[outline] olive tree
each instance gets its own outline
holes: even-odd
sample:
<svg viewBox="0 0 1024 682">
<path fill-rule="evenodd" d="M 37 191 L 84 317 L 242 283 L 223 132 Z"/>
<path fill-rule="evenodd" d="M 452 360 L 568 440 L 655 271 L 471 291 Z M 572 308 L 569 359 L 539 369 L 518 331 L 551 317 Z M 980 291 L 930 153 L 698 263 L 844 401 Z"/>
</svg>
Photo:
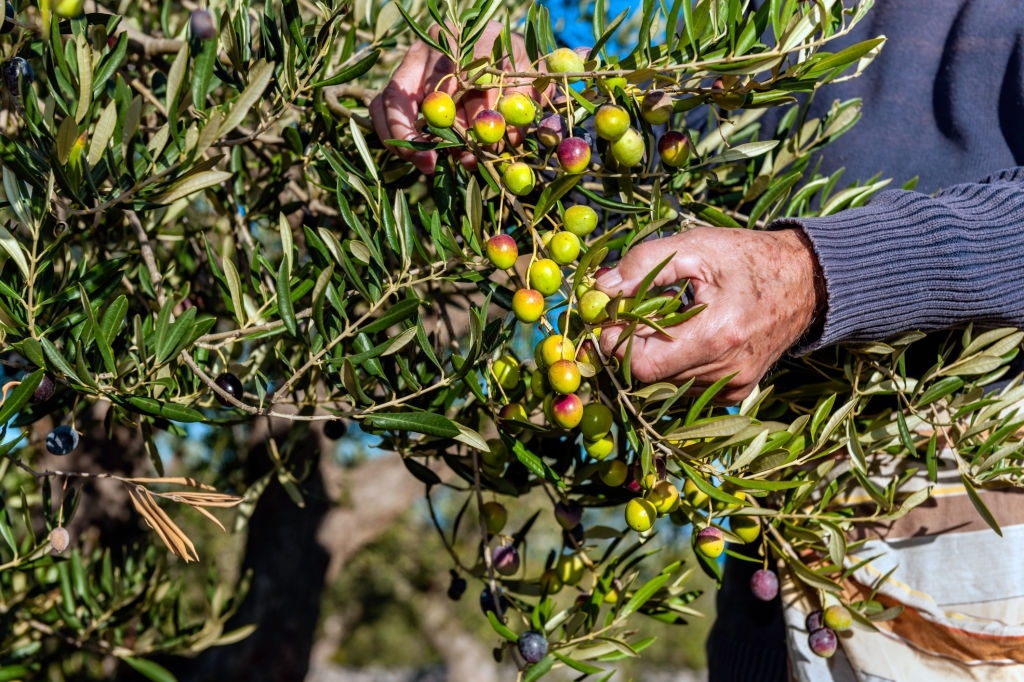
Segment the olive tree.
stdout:
<svg viewBox="0 0 1024 682">
<path fill-rule="evenodd" d="M 377 436 L 425 498 L 452 563 L 454 594 L 470 587 L 501 644 L 497 651 L 532 680 L 559 666 L 598 676 L 647 647 L 643 618 L 681 623 L 694 614 L 689 565 L 661 561 L 650 539 L 668 523 L 691 529 L 698 566 L 717 577 L 722 549 L 748 543 L 766 568 L 780 562 L 813 594 L 837 593 L 853 524 L 898 517 L 928 496 L 906 491 L 905 476 L 877 485 L 877 458 L 916 458 L 933 473 L 938 445 L 955 445 L 967 487 L 1014 476 L 1017 384 L 982 397 L 982 387 L 1003 374 L 1022 337 L 1016 330 L 956 333 L 919 352 L 916 335 L 787 361 L 734 411 L 715 405 L 724 381 L 693 397 L 690 385 L 644 384 L 597 349 L 596 337 L 606 320 L 668 332 L 702 311 L 687 304 L 686 288 L 645 288 L 626 301 L 593 290 L 594 274 L 639 241 L 700 224 L 759 230 L 776 217 L 830 213 L 865 202 L 885 181 L 853 186 L 816 174 L 812 156 L 857 122 L 859 102 L 837 102 L 823 119 L 810 119 L 801 103 L 829 82 L 866 69 L 882 38 L 836 50 L 830 47 L 870 10 L 866 0 L 646 2 L 634 15 L 611 16 L 596 2 L 593 44 L 559 51 L 545 7 L 489 0 L 460 3 L 212 0 L 205 9 L 167 1 L 105 5 L 9 3 L 4 21 L 0 265 L 0 350 L 4 368 L 0 574 L 3 679 L 47 671 L 94 677 L 118 660 L 155 680 L 169 679 L 170 658 L 259 636 L 258 615 L 238 608 L 250 577 L 288 581 L 287 555 L 250 551 L 244 571 L 212 571 L 205 591 L 189 584 L 180 564 L 207 560 L 211 523 L 244 530 L 261 518 L 282 547 L 295 510 L 315 510 L 297 533 L 311 548 L 324 507 L 318 461 L 323 443 L 348 424 Z M 448 55 L 454 70 L 424 110 L 423 135 L 416 141 L 378 139 L 367 109 L 410 43 L 419 40 Z M 103 483 L 146 529 L 119 540 L 89 533 L 91 485 Z M 506 101 L 477 125 L 464 126 L 447 114 L 467 92 L 529 85 L 543 97 Z M 551 507 L 511 529 L 503 521 L 525 496 L 540 493 Z M 394 152 L 405 147 L 439 151 L 437 172 L 425 176 Z M 855 517 L 837 501 L 837 491 L 864 486 L 875 510 Z M 863 622 L 891 615 L 869 600 L 848 605 Z M 498 63 L 521 38 L 526 58 L 506 69 Z M 189 441 L 202 443 L 203 457 L 182 455 Z M 313 576 L 323 578 L 328 559 L 316 554 Z M 564 534 L 535 534 L 556 519 Z M 434 504 L 443 489 L 455 508 Z M 470 169 L 452 151 L 474 154 Z"/>
</svg>

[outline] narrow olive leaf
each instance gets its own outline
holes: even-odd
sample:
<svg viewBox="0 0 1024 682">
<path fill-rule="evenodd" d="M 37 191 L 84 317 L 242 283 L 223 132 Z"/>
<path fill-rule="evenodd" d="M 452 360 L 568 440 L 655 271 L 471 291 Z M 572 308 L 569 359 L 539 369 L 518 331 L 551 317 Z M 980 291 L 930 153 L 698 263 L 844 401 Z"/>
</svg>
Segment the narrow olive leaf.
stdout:
<svg viewBox="0 0 1024 682">
<path fill-rule="evenodd" d="M 553 656 L 549 654 L 536 663 L 530 666 L 526 671 L 522 678 L 522 682 L 535 682 L 549 672 L 553 665 L 555 660 Z"/>
<path fill-rule="evenodd" d="M 81 284 L 79 285 L 80 299 L 87 321 L 91 328 L 94 339 L 94 343 L 99 351 L 105 367 L 108 372 L 112 373 L 116 373 L 116 363 L 114 358 L 113 351 L 100 325 L 97 321 L 85 291 Z"/>
<path fill-rule="evenodd" d="M 518 640 L 518 635 L 500 621 L 493 610 L 487 609 L 487 619 L 491 626 L 498 635 L 509 641 L 514 642 Z"/>
<path fill-rule="evenodd" d="M 162 666 L 150 660 L 135 657 L 127 656 L 121 659 L 133 669 L 153 682 L 177 682 L 177 678 L 168 670 Z"/>
<path fill-rule="evenodd" d="M 45 370 L 38 369 L 28 375 L 9 393 L 2 396 L 2 403 L 0 403 L 0 425 L 4 425 L 20 410 L 27 404 L 41 381 Z"/>
<path fill-rule="evenodd" d="M 214 186 L 221 186 L 233 177 L 233 173 L 225 171 L 208 170 L 190 174 L 174 184 L 165 192 L 153 198 L 153 202 L 159 204 L 170 204 L 177 200 Z"/>
<path fill-rule="evenodd" d="M 922 488 L 907 496 L 901 503 L 899 508 L 894 512 L 884 517 L 885 520 L 895 520 L 904 516 L 914 508 L 925 502 L 931 495 L 931 488 Z"/>
<path fill-rule="evenodd" d="M 827 531 L 828 536 L 827 540 L 828 546 L 829 557 L 832 563 L 837 566 L 842 566 L 846 553 L 846 541 L 845 536 L 839 527 L 832 523 L 822 520 L 821 523 L 822 528 Z"/>
<path fill-rule="evenodd" d="M 12 552 L 15 557 L 19 556 L 19 549 L 17 541 L 14 535 L 9 509 L 4 498 L 0 497 L 0 534 Z"/>
<path fill-rule="evenodd" d="M 370 413 L 363 416 L 363 420 L 369 427 L 377 429 L 414 432 L 432 436 L 452 438 L 459 436 L 461 432 L 457 425 L 448 419 L 441 415 L 424 412 L 394 412 L 392 413 Z"/>
<path fill-rule="evenodd" d="M 991 345 L 986 351 L 987 354 L 1000 356 L 1004 356 L 1020 349 L 1022 339 L 1024 339 L 1024 332 L 1018 331 L 1011 334 Z"/>
<path fill-rule="evenodd" d="M 165 345 L 173 309 L 175 303 L 173 298 L 168 298 L 161 307 L 157 314 L 152 333 L 147 339 L 148 344 L 156 348 L 158 358 L 162 355 L 161 351 L 161 347 Z"/>
<path fill-rule="evenodd" d="M 738 145 L 730 148 L 720 154 L 705 159 L 702 163 L 693 165 L 693 167 L 699 167 L 722 163 L 748 159 L 763 155 L 775 148 L 780 143 L 776 140 L 753 142 Z"/>
<path fill-rule="evenodd" d="M 733 461 L 728 468 L 729 471 L 736 471 L 745 467 L 762 454 L 762 451 L 767 441 L 770 430 L 766 428 L 760 431 L 756 437 L 751 442 Z"/>
<path fill-rule="evenodd" d="M 867 471 L 867 464 L 864 452 L 853 420 L 846 421 L 846 432 L 847 438 L 846 442 L 847 450 L 851 457 L 852 462 L 857 472 L 864 475 Z"/>
<path fill-rule="evenodd" d="M 823 55 L 821 59 L 817 60 L 809 70 L 802 75 L 809 78 L 817 78 L 834 69 L 844 70 L 873 50 L 885 43 L 886 37 L 879 37 L 860 42 L 831 55 Z"/>
<path fill-rule="evenodd" d="M 709 72 L 720 74 L 751 75 L 776 67 L 780 64 L 784 57 L 776 54 L 762 57 L 753 57 L 746 59 L 740 59 L 730 58 L 709 64 L 708 68 Z"/>
<path fill-rule="evenodd" d="M 372 157 L 364 136 L 356 118 L 353 117 L 349 119 L 349 130 L 351 137 L 364 164 L 364 169 L 372 178 L 375 182 L 379 182 L 376 164 Z"/>
<path fill-rule="evenodd" d="M 206 120 L 203 124 L 195 147 L 193 151 L 194 158 L 202 157 L 213 143 L 217 140 L 220 127 L 223 123 L 225 116 L 223 112 L 218 109 L 208 111 Z"/>
<path fill-rule="evenodd" d="M 82 382 L 75 371 L 50 340 L 43 337 L 40 341 L 45 355 L 50 365 L 56 368 L 68 377 L 73 382 L 81 384 Z"/>
<path fill-rule="evenodd" d="M 725 385 L 733 378 L 734 374 L 730 374 L 719 379 L 705 390 L 692 404 L 687 413 L 685 420 L 686 425 L 692 423 L 699 417 L 700 413 L 704 408 Z M 750 417 L 743 417 L 749 422 Z"/>
<path fill-rule="evenodd" d="M 705 420 L 697 421 L 665 434 L 665 439 L 672 441 L 707 438 L 716 438 L 732 436 L 751 424 L 751 417 L 744 415 L 723 415 Z"/>
<path fill-rule="evenodd" d="M 831 436 L 848 417 L 857 403 L 857 399 L 853 398 L 832 414 L 822 429 L 820 436 L 816 439 L 818 443 L 823 443 L 828 440 Z"/>
<path fill-rule="evenodd" d="M 904 447 L 907 451 L 908 455 L 913 456 L 916 454 L 916 447 L 914 440 L 908 427 L 906 418 L 901 408 L 895 410 L 900 439 Z"/>
<path fill-rule="evenodd" d="M 176 123 L 178 107 L 189 59 L 189 46 L 186 41 L 176 55 L 167 74 L 165 108 L 169 120 Z"/>
<path fill-rule="evenodd" d="M 577 185 L 583 176 L 579 174 L 563 174 L 551 182 L 545 184 L 535 207 L 532 220 L 534 225 L 538 224 L 556 203 Z"/>
<path fill-rule="evenodd" d="M 89 166 L 94 167 L 99 163 L 116 128 L 117 120 L 117 112 L 116 101 L 112 100 L 103 110 L 92 132 L 87 160 Z"/>
<path fill-rule="evenodd" d="M 739 487 L 751 490 L 761 490 L 773 492 L 793 489 L 808 485 L 808 481 L 794 480 L 768 480 L 748 477 L 740 478 L 732 476 L 723 476 L 723 480 L 729 480 Z M 771 466 L 767 466 L 771 461 L 765 462 L 764 471 L 775 468 L 793 457 L 787 450 L 777 450 L 778 460 Z M 772 453 L 766 453 L 760 458 L 756 459 L 750 468 L 752 474 L 763 473 L 757 470 L 761 468 L 762 461 L 775 459 L 776 455 Z M 767 515 L 775 512 L 766 509 Z M 754 515 L 758 515 L 754 511 L 750 511 Z"/>
<path fill-rule="evenodd" d="M 380 49 L 372 49 L 363 56 L 354 62 L 345 66 L 335 75 L 323 80 L 315 82 L 311 87 L 318 88 L 331 86 L 349 82 L 361 76 L 372 68 L 378 62 L 380 55 Z M 389 4 L 384 6 L 384 10 L 392 5 Z"/>
<path fill-rule="evenodd" d="M 92 375 L 92 371 L 86 360 L 84 348 L 81 339 L 76 339 L 74 343 L 74 351 L 73 356 L 75 360 L 75 367 L 77 375 L 84 386 L 94 390 L 99 390 L 99 386 L 96 380 Z"/>
<path fill-rule="evenodd" d="M 160 476 L 158 477 L 118 477 L 118 479 L 144 485 L 157 484 L 163 484 L 187 486 L 201 489 L 206 491 L 215 492 L 216 488 L 191 477 L 182 477 L 178 476 L 172 477 Z"/>
<path fill-rule="evenodd" d="M 818 431 L 826 417 L 830 414 L 838 394 L 832 393 L 816 407 L 812 418 L 810 422 L 809 434 L 811 438 L 817 440 L 817 435 Z"/>
<path fill-rule="evenodd" d="M 85 119 L 92 103 L 93 72 L 92 51 L 85 32 L 79 32 L 76 36 L 75 46 L 78 69 L 78 92 L 79 98 L 74 119 L 80 123 Z"/>
<path fill-rule="evenodd" d="M 465 192 L 466 212 L 467 219 L 474 234 L 480 235 L 481 226 L 483 221 L 483 204 L 481 190 L 475 174 L 468 181 Z"/>
<path fill-rule="evenodd" d="M 236 267 L 233 261 L 227 257 L 222 260 L 222 265 L 224 273 L 224 278 L 229 290 L 229 295 L 234 313 L 236 319 L 241 327 L 247 326 L 248 317 L 243 302 L 241 291 L 241 281 Z"/>
<path fill-rule="evenodd" d="M 398 352 L 414 339 L 417 334 L 417 326 L 410 326 L 390 339 L 385 345 L 385 349 L 381 352 L 381 356 L 387 356 Z"/>
<path fill-rule="evenodd" d="M 217 138 L 223 137 L 242 123 L 254 105 L 262 99 L 263 95 L 273 76 L 275 64 L 261 59 L 253 65 L 248 74 L 248 84 L 236 100 L 232 103 L 224 120 L 218 130 Z"/>
<path fill-rule="evenodd" d="M 191 80 L 192 103 L 200 110 L 206 109 L 206 101 L 217 60 L 218 45 L 216 40 L 208 40 L 203 43 L 201 48 L 193 60 L 193 72 Z"/>
<path fill-rule="evenodd" d="M 677 254 L 672 253 L 652 268 L 641 280 L 635 290 L 634 296 L 637 300 L 641 300 L 645 298 L 648 290 L 655 280 L 658 275 Z"/>
<path fill-rule="evenodd" d="M 19 242 L 6 227 L 0 225 L 0 247 L 14 262 L 23 277 L 28 280 L 29 274 L 29 269 L 27 260 Z"/>
<path fill-rule="evenodd" d="M 940 375 L 958 375 L 965 376 L 985 374 L 994 371 L 1009 361 L 1007 359 L 997 356 L 982 354 L 957 361 L 941 369 L 937 374 Z"/>
<path fill-rule="evenodd" d="M 614 212 L 626 214 L 637 214 L 646 213 L 650 210 L 649 207 L 624 203 L 610 199 L 583 186 L 578 185 L 577 190 L 583 194 L 589 201 L 596 205 Z"/>
<path fill-rule="evenodd" d="M 513 444 L 513 451 L 519 461 L 537 476 L 556 484 L 560 487 L 564 486 L 563 482 L 557 474 L 538 456 L 529 450 L 517 439 Z"/>
<path fill-rule="evenodd" d="M 800 561 L 791 557 L 785 557 L 786 566 L 795 573 L 800 581 L 813 588 L 832 594 L 839 594 L 841 590 L 835 582 L 831 581 L 808 568 Z"/>
<path fill-rule="evenodd" d="M 199 507 L 230 508 L 239 505 L 244 498 L 226 493 L 212 492 L 182 491 L 175 491 L 171 492 L 152 492 L 155 496 L 172 501 Z"/>
<path fill-rule="evenodd" d="M 674 393 L 668 396 L 662 395 L 663 401 L 655 417 L 655 421 L 661 421 L 665 416 L 686 393 L 691 388 L 695 381 L 695 378 L 690 378 L 684 383 L 679 385 Z"/>
<path fill-rule="evenodd" d="M 189 339 L 196 325 L 197 308 L 189 306 L 169 327 L 165 337 L 158 340 L 157 349 L 157 361 L 161 364 L 173 357 L 177 356 Z"/>
<path fill-rule="evenodd" d="M 790 191 L 803 176 L 803 170 L 793 170 L 780 178 L 776 177 L 772 179 L 766 191 L 758 198 L 756 203 L 749 213 L 747 224 L 748 228 L 754 227 L 769 208 L 772 203 L 783 201 Z M 766 220 L 770 220 L 777 213 L 778 209 L 767 215 Z"/>
<path fill-rule="evenodd" d="M 662 573 L 648 581 L 640 588 L 636 591 L 630 599 L 617 613 L 617 618 L 624 619 L 644 606 L 658 591 L 662 589 L 671 576 L 671 574 L 663 571 Z"/>
<path fill-rule="evenodd" d="M 972 483 L 966 475 L 961 474 L 961 481 L 970 500 L 981 517 L 996 534 L 1002 536 L 1001 528 L 993 515 L 981 499 L 977 491 Z"/>
<path fill-rule="evenodd" d="M 961 358 L 966 358 L 984 349 L 987 355 L 1001 355 L 1019 345 L 1024 333 L 1012 328 L 1000 328 L 986 331 L 974 338 L 963 350 L 960 355 Z M 995 344 L 1001 340 L 1009 341 L 1008 345 L 1001 344 L 988 348 L 991 344 Z"/>
<path fill-rule="evenodd" d="M 4 164 L 1 169 L 5 196 L 11 209 L 19 221 L 24 225 L 30 225 L 32 221 L 31 210 L 22 181 L 8 164 Z M 24 269 L 26 273 L 28 269 L 26 265 Z"/>
<path fill-rule="evenodd" d="M 362 331 L 368 334 L 374 334 L 387 329 L 392 326 L 415 316 L 420 306 L 421 300 L 414 298 L 408 298 L 402 300 L 387 308 L 385 312 L 377 319 L 362 327 Z"/>
<path fill-rule="evenodd" d="M 393 4 L 401 14 L 402 17 L 417 36 L 421 40 L 432 47 L 439 52 L 446 52 L 427 32 L 422 29 L 406 8 L 402 7 L 400 1 Z"/>
<path fill-rule="evenodd" d="M 632 391 L 632 395 L 645 401 L 650 401 L 675 400 L 680 394 L 679 388 L 674 384 L 664 382 L 660 382 L 639 387 L 636 390 Z"/>
<path fill-rule="evenodd" d="M 740 223 L 733 218 L 716 207 L 706 204 L 698 202 L 689 202 L 681 204 L 681 208 L 693 214 L 699 221 L 713 226 L 724 227 L 743 227 Z"/>
<path fill-rule="evenodd" d="M 285 327 L 293 337 L 298 335 L 298 326 L 294 311 L 294 305 L 292 299 L 292 293 L 290 289 L 290 276 L 289 259 L 282 260 L 276 279 L 276 297 L 280 317 Z"/>
<path fill-rule="evenodd" d="M 608 661 L 620 660 L 624 658 L 634 658 L 638 657 L 638 652 L 624 640 L 611 637 L 601 637 L 600 639 L 611 646 L 611 652 L 600 657 L 599 660 Z"/>
<path fill-rule="evenodd" d="M 401 457 L 403 464 L 410 473 L 418 480 L 428 486 L 438 485 L 442 483 L 441 479 L 433 470 L 411 457 Z"/>
<path fill-rule="evenodd" d="M 687 478 L 692 481 L 697 488 L 712 499 L 731 505 L 743 506 L 747 503 L 743 499 L 738 498 L 707 482 L 704 477 L 685 462 L 680 461 L 680 464 Z"/>
<path fill-rule="evenodd" d="M 222 531 L 226 532 L 226 529 L 221 521 L 209 511 L 199 505 L 189 504 L 190 507 L 208 519 Z M 161 497 L 165 497 L 162 494 Z"/>
<path fill-rule="evenodd" d="M 149 397 L 133 395 L 117 402 L 123 406 L 138 412 L 179 422 L 199 422 L 205 419 L 203 413 L 176 403 L 164 402 Z"/>
<path fill-rule="evenodd" d="M 74 118 L 69 116 L 64 118 L 58 128 L 56 141 L 57 143 L 57 156 L 58 160 L 61 165 L 67 164 L 70 156 L 71 150 L 78 138 L 78 126 L 77 122 Z"/>
<path fill-rule="evenodd" d="M 608 639 L 602 637 L 595 641 L 587 642 L 580 644 L 574 653 L 577 659 L 591 660 L 596 659 L 604 661 L 616 660 L 622 658 L 622 648 Z"/>
<path fill-rule="evenodd" d="M 279 222 L 278 229 L 281 240 L 281 251 L 290 271 L 294 268 L 294 238 L 291 227 L 285 215 L 282 211 L 279 215 Z"/>
<path fill-rule="evenodd" d="M 556 652 L 552 652 L 553 656 L 564 664 L 578 671 L 587 675 L 598 674 L 606 671 L 605 669 L 574 659 Z"/>
</svg>

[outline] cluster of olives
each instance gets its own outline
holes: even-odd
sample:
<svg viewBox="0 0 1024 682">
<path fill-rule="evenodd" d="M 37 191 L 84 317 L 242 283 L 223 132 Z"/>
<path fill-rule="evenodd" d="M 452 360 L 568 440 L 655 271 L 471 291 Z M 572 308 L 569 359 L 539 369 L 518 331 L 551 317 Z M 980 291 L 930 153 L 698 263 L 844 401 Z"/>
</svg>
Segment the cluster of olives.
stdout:
<svg viewBox="0 0 1024 682">
<path fill-rule="evenodd" d="M 839 634 L 847 632 L 852 627 L 852 617 L 848 608 L 840 603 L 828 605 L 825 609 L 812 611 L 807 617 L 805 623 L 808 634 L 808 644 L 810 648 L 816 655 L 827 658 L 831 657 L 835 652 L 837 647 Z"/>
<path fill-rule="evenodd" d="M 644 302 L 611 296 L 595 287 L 606 251 L 598 207 L 576 194 L 563 194 L 554 209 L 535 216 L 534 223 L 501 228 L 484 240 L 483 251 L 491 267 L 507 274 L 512 290 L 510 306 L 513 317 L 532 334 L 533 356 L 524 360 L 507 351 L 489 362 L 485 379 L 502 437 L 488 440 L 489 450 L 479 453 L 481 474 L 493 481 L 500 479 L 513 459 L 507 444 L 516 438 L 527 442 L 538 430 L 579 442 L 588 469 L 607 488 L 623 493 L 625 526 L 646 538 L 661 516 L 681 525 L 694 523 L 693 548 L 706 562 L 713 563 L 725 552 L 726 542 L 754 543 L 761 536 L 759 517 L 742 515 L 740 506 L 713 501 L 691 480 L 685 479 L 680 490 L 660 461 L 655 472 L 645 474 L 616 441 L 618 403 L 601 390 L 598 371 L 604 361 L 595 344 L 603 325 L 627 315 L 671 315 L 683 304 L 678 290 L 652 291 Z M 564 98 L 545 96 L 543 105 L 520 90 L 506 89 L 493 108 L 480 111 L 464 130 L 457 127 L 458 97 L 439 90 L 427 94 L 420 105 L 424 120 L 433 129 L 454 129 L 483 163 L 479 164 L 503 197 L 510 195 L 528 212 L 551 176 L 569 183 L 589 175 L 611 177 L 650 171 L 653 150 L 665 174 L 685 171 L 695 148 L 689 132 L 672 128 L 673 118 L 693 105 L 668 89 L 640 89 L 617 77 L 603 77 L 574 50 L 558 48 L 544 59 L 546 81 L 562 85 Z M 564 499 L 555 504 L 555 516 L 566 538 L 563 551 L 551 557 L 538 580 L 541 593 L 548 596 L 582 581 L 588 570 L 579 502 Z M 498 501 L 488 501 L 479 510 L 488 535 L 499 540 L 490 552 L 490 565 L 499 576 L 513 576 L 522 568 L 517 546 L 501 536 L 508 512 Z M 750 585 L 757 598 L 772 600 L 778 593 L 778 575 L 765 568 Z M 716 82 L 704 99 L 727 109 L 737 105 L 721 82 Z M 604 602 L 615 602 L 620 587 L 613 586 L 604 593 Z M 486 610 L 494 605 L 489 586 L 481 598 Z M 523 143 L 513 146 L 507 132 L 515 127 Z M 523 633 L 518 643 L 531 642 L 542 633 Z M 502 87 L 499 77 L 486 76 L 486 86 Z M 585 87 L 572 94 L 568 89 L 582 80 Z M 743 502 L 743 492 L 729 493 Z"/>
<path fill-rule="evenodd" d="M 495 109 L 484 109 L 477 113 L 464 134 L 486 153 L 496 152 L 499 146 L 507 142 L 506 131 L 510 126 L 532 133 L 537 145 L 533 148 L 525 146 L 501 154 L 501 180 L 508 191 L 517 196 L 527 196 L 537 185 L 536 169 L 547 167 L 536 163 L 535 151 L 548 151 L 560 170 L 566 173 L 578 174 L 593 170 L 593 148 L 588 134 L 568 123 L 567 113 L 574 120 L 579 118 L 571 109 L 572 97 L 564 97 L 565 106 L 556 105 L 557 110 L 537 120 L 541 110 L 540 104 L 523 92 L 516 90 L 500 96 Z M 598 78 L 605 101 L 597 105 L 592 117 L 594 134 L 606 143 L 602 166 L 616 172 L 626 172 L 640 165 L 647 154 L 645 137 L 632 119 L 628 109 L 613 100 L 616 91 L 623 95 L 624 78 Z M 655 89 L 639 94 L 639 114 L 647 125 L 660 127 L 668 124 L 675 110 L 676 100 L 667 92 Z M 425 122 L 436 128 L 451 128 L 456 122 L 456 100 L 448 93 L 438 90 L 427 94 L 420 105 Z M 657 137 L 657 148 L 662 164 L 669 169 L 682 167 L 690 157 L 691 141 L 683 131 L 665 130 Z M 587 65 L 577 51 L 560 47 L 544 59 L 548 75 L 560 78 L 565 85 L 576 78 L 568 75 L 585 73 Z"/>
</svg>

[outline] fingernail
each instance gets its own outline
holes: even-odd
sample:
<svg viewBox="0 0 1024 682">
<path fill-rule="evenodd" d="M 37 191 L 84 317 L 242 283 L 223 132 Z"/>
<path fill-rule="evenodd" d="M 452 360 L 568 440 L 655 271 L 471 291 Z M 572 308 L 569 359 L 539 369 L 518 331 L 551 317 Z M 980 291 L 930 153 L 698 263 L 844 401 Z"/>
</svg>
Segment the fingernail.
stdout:
<svg viewBox="0 0 1024 682">
<path fill-rule="evenodd" d="M 598 287 L 608 293 L 617 293 L 617 289 L 622 281 L 621 275 L 617 269 L 614 268 L 600 275 L 596 280 Z"/>
</svg>

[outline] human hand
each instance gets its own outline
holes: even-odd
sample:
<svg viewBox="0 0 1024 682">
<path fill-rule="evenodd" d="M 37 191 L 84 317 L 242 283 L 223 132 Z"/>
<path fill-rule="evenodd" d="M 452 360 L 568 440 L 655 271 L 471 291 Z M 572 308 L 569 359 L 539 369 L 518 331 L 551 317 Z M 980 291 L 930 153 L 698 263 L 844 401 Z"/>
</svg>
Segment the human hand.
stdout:
<svg viewBox="0 0 1024 682">
<path fill-rule="evenodd" d="M 389 82 L 370 104 L 370 115 L 378 135 L 383 140 L 399 140 L 414 141 L 431 139 L 421 131 L 424 125 L 420 117 L 420 103 L 426 94 L 437 89 L 454 96 L 457 108 L 456 124 L 463 128 L 468 128 L 478 112 L 486 108 L 495 109 L 500 93 L 520 91 L 539 102 L 542 97 L 530 84 L 499 88 L 464 89 L 458 96 L 459 80 L 451 75 L 455 73 L 456 65 L 450 58 L 421 41 L 413 43 Z M 531 67 L 522 35 L 512 34 L 512 58 L 504 57 L 493 67 L 505 71 L 527 71 Z M 436 165 L 437 152 L 432 150 L 416 151 L 411 148 L 387 146 L 400 157 L 413 163 L 422 173 L 433 174 Z M 474 46 L 474 58 L 489 58 L 494 44 L 501 40 L 502 23 L 493 21 L 487 26 Z M 463 165 L 472 170 L 476 165 L 476 157 L 470 150 L 463 148 L 455 152 Z M 505 132 L 511 145 L 516 146 L 522 143 L 525 130 L 510 125 Z M 436 38 L 440 28 L 434 27 L 431 35 Z"/>
<path fill-rule="evenodd" d="M 825 298 L 813 249 L 800 229 L 769 231 L 722 228 L 693 228 L 677 235 L 638 244 L 626 253 L 619 265 L 597 278 L 597 287 L 611 296 L 634 294 L 641 280 L 666 258 L 675 254 L 654 280 L 653 286 L 669 286 L 688 279 L 693 289 L 694 303 L 707 308 L 683 323 L 670 329 L 670 336 L 639 324 L 635 329 L 630 359 L 631 375 L 646 383 L 665 380 L 679 384 L 694 378 L 693 392 L 698 393 L 726 375 L 734 375 L 714 400 L 721 403 L 738 402 L 748 395 L 773 363 L 805 333 Z M 627 344 L 616 347 L 625 328 L 622 323 L 603 327 L 599 338 L 602 350 L 622 358 Z"/>
</svg>

